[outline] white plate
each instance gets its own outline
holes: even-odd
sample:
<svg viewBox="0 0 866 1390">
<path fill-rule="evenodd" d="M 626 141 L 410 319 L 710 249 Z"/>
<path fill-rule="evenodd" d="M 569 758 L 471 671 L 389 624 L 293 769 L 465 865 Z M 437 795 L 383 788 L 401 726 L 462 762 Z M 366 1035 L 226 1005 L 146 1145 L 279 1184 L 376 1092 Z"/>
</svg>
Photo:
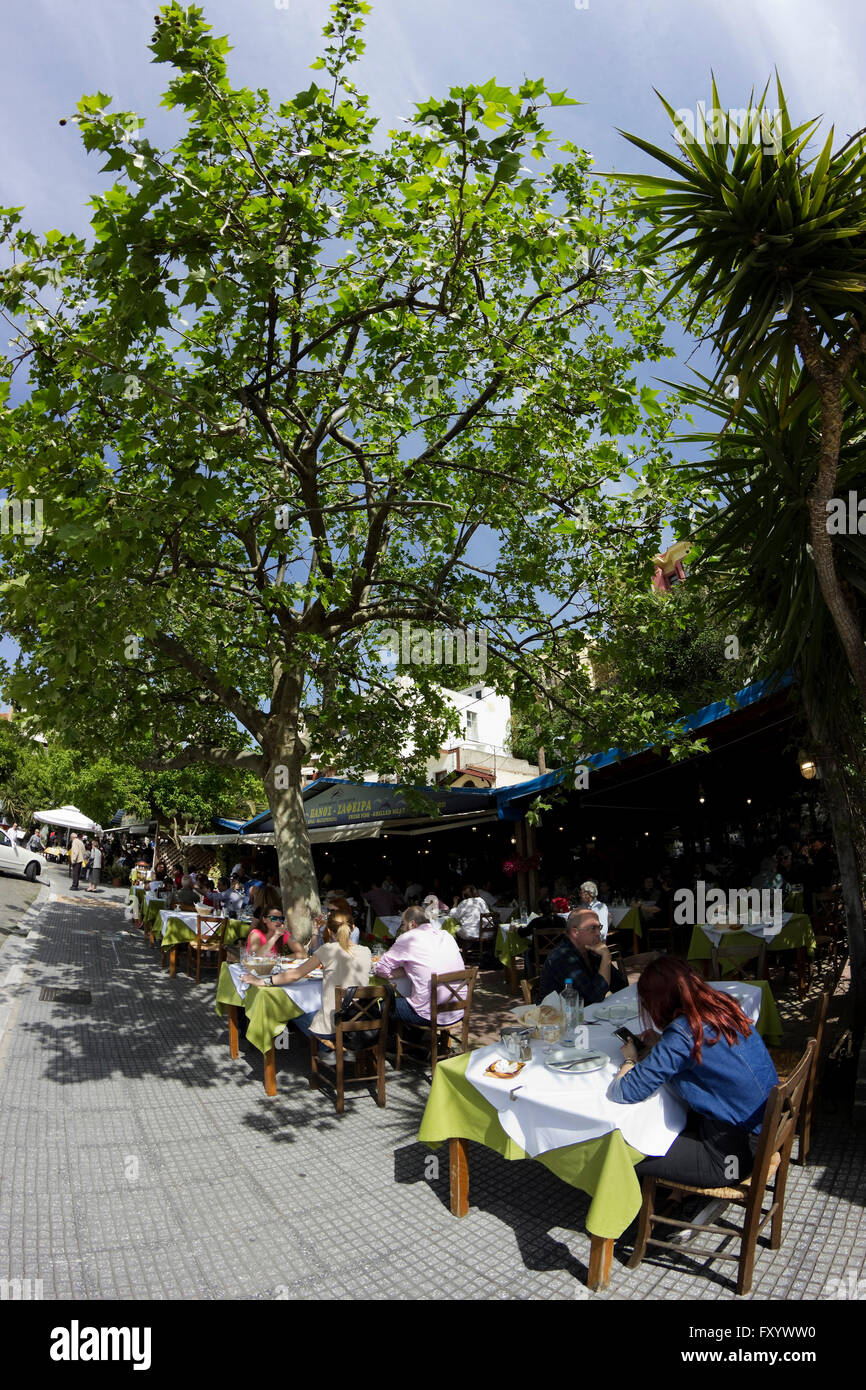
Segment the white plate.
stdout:
<svg viewBox="0 0 866 1390">
<path fill-rule="evenodd" d="M 569 1050 L 571 1055 L 564 1061 L 554 1061 L 548 1056 L 545 1060 L 545 1067 L 557 1073 L 567 1075 L 578 1075 L 596 1071 L 604 1068 L 611 1059 L 606 1055 L 595 1050 Z"/>
<path fill-rule="evenodd" d="M 639 1005 L 598 1004 L 595 1008 L 595 1019 L 603 1021 L 609 1021 L 617 1023 L 624 1023 L 631 1019 L 639 1017 Z"/>
</svg>

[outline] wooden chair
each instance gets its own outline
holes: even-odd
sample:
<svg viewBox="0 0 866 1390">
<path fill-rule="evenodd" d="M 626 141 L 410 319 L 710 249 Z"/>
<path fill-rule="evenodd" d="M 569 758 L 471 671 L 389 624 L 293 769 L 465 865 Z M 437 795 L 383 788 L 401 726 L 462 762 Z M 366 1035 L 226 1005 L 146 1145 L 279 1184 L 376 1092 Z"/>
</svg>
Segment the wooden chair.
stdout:
<svg viewBox="0 0 866 1390">
<path fill-rule="evenodd" d="M 752 960 L 757 960 L 754 975 L 754 979 L 765 979 L 766 975 L 767 943 L 742 930 L 736 939 L 726 938 L 721 946 L 712 945 L 711 964 L 712 973 L 710 978 L 718 980 L 723 977 L 721 961 L 735 960 L 737 964 L 733 975 L 726 978 L 747 979 L 742 966 Z"/>
<path fill-rule="evenodd" d="M 520 988 L 525 1005 L 531 1005 L 535 1002 L 534 995 L 540 982 L 540 976 L 536 976 L 529 978 L 524 978 L 520 983 Z"/>
<path fill-rule="evenodd" d="M 533 947 L 535 967 L 540 977 L 546 958 L 562 938 L 565 932 L 565 923 L 560 927 L 542 927 L 533 929 Z"/>
<path fill-rule="evenodd" d="M 816 1005 L 810 1038 L 816 1042 L 812 1068 L 801 1108 L 798 1128 L 799 1142 L 798 1156 L 800 1164 L 804 1163 L 810 1149 L 812 1116 L 822 1062 L 822 1047 L 826 1021 L 833 990 L 828 988 L 821 993 Z M 768 1048 L 781 1082 L 786 1081 L 796 1068 L 800 1057 L 794 1049 Z"/>
<path fill-rule="evenodd" d="M 498 919 L 494 917 L 492 913 L 480 914 L 479 923 L 479 938 L 464 937 L 458 930 L 457 939 L 464 960 L 468 966 L 472 960 L 476 960 L 479 970 L 485 951 L 485 945 L 490 945 L 491 949 L 495 947 L 496 935 L 499 929 Z"/>
<path fill-rule="evenodd" d="M 736 1289 L 738 1294 L 747 1294 L 751 1289 L 758 1236 L 772 1218 L 769 1249 L 778 1249 L 781 1243 L 787 1173 L 800 1110 L 815 1056 L 815 1041 L 810 1038 L 805 1052 L 788 1078 L 773 1089 L 767 1101 L 752 1172 L 743 1182 L 723 1187 L 700 1187 L 658 1177 L 644 1177 L 642 1184 L 642 1204 L 635 1247 L 627 1267 L 634 1269 L 641 1263 L 648 1245 L 671 1249 L 670 1243 L 652 1238 L 651 1233 L 655 1224 L 710 1233 L 740 1240 L 739 1254 L 688 1247 L 688 1252 L 704 1260 L 734 1260 L 738 1265 Z M 704 1196 L 708 1199 L 737 1203 L 745 1207 L 744 1223 L 741 1231 L 715 1224 L 700 1225 L 654 1214 L 655 1194 L 658 1186 L 679 1192 Z M 772 1200 L 767 1212 L 763 1211 L 764 1195 L 768 1189 Z"/>
<path fill-rule="evenodd" d="M 217 956 L 215 964 L 218 971 L 225 958 L 225 946 L 224 939 L 228 923 L 228 919 L 221 916 L 198 914 L 196 926 L 196 939 L 188 941 L 186 957 L 187 973 L 191 974 L 193 954 L 196 962 L 195 977 L 196 983 L 200 983 L 200 975 L 203 956 L 211 955 L 215 952 Z"/>
<path fill-rule="evenodd" d="M 335 990 L 335 1042 L 310 1036 L 311 1087 L 317 1089 L 322 1082 L 335 1089 L 336 1114 L 344 1113 L 344 1089 L 347 1084 L 376 1082 L 376 1102 L 379 1107 L 386 1106 L 385 1089 L 385 1064 L 390 1003 L 390 992 L 383 986 L 364 986 L 355 988 L 353 1000 L 361 1006 L 351 1020 L 345 1021 L 338 1018 L 345 992 L 342 987 Z M 336 1069 L 333 1080 L 319 1069 L 319 1048 L 334 1052 Z M 379 1028 L 376 1044 L 352 1047 L 352 1032 L 369 1031 Z M 345 1077 L 345 1055 L 348 1050 L 354 1061 L 354 1076 Z M 373 1073 L 361 1074 L 361 1063 L 365 1057 L 374 1061 Z"/>
<path fill-rule="evenodd" d="M 430 1023 L 424 1042 L 416 1041 L 412 1034 L 420 1034 L 420 1029 L 397 1018 L 395 1025 L 395 1070 L 401 1070 L 404 1053 L 426 1060 L 429 1051 L 432 1075 L 440 1058 L 439 1054 L 442 1049 L 446 1058 L 452 1056 L 452 1044 L 455 1040 L 454 1030 L 459 1030 L 459 1053 L 467 1051 L 472 1000 L 478 973 L 477 966 L 462 971 L 432 976 L 430 990 Z M 453 1012 L 462 1011 L 462 1017 L 450 1025 L 439 1022 L 439 1014 Z M 445 999 L 440 1003 L 438 997 L 440 988 L 445 992 Z M 410 1032 L 408 1039 L 404 1033 L 407 1028 Z"/>
</svg>

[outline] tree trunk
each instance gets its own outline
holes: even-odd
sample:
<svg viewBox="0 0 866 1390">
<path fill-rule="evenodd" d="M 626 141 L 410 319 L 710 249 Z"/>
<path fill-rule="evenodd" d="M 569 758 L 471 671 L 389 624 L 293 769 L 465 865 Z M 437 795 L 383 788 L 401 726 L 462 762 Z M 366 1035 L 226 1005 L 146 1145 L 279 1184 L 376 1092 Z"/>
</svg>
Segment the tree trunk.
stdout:
<svg viewBox="0 0 866 1390">
<path fill-rule="evenodd" d="M 866 648 L 858 612 L 850 601 L 839 579 L 828 523 L 827 504 L 835 495 L 843 424 L 843 383 L 866 346 L 866 336 L 859 332 L 833 360 L 821 349 L 804 314 L 800 314 L 795 323 L 795 339 L 806 367 L 818 388 L 820 403 L 820 449 L 816 482 L 808 500 L 812 553 L 820 590 L 832 618 L 863 704 L 866 709 Z"/>
<path fill-rule="evenodd" d="M 298 729 L 299 713 L 295 712 L 291 727 L 283 728 L 282 735 L 269 729 L 264 750 L 266 761 L 263 780 L 273 821 L 281 891 L 287 923 L 295 940 L 305 944 L 312 935 L 314 917 L 321 910 L 317 884 L 302 796 L 302 768 L 306 746 Z"/>
<path fill-rule="evenodd" d="M 812 734 L 816 744 L 816 754 L 831 822 L 838 863 L 849 945 L 853 1014 L 852 1023 L 856 1040 L 861 1040 L 866 1024 L 866 931 L 864 921 L 861 872 L 855 843 L 854 824 L 838 755 L 828 731 L 826 721 L 817 701 L 803 689 L 804 702 Z"/>
</svg>

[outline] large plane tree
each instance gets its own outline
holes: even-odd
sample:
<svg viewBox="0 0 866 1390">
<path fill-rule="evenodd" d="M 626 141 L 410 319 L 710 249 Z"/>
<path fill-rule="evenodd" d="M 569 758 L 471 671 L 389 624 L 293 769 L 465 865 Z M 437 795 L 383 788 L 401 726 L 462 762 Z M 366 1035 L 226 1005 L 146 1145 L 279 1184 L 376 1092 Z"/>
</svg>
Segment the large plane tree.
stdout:
<svg viewBox="0 0 866 1390">
<path fill-rule="evenodd" d="M 172 73 L 164 100 L 184 126 L 173 146 L 157 148 L 134 113 L 113 110 L 106 94 L 87 95 L 67 122 L 117 179 L 94 195 L 89 235 L 27 232 L 16 209 L 0 213 L 8 253 L 0 297 L 10 328 L 2 428 L 3 484 L 19 506 L 4 534 L 3 625 L 22 649 L 5 689 L 15 703 L 84 749 L 97 728 L 116 753 L 171 768 L 205 761 L 248 768 L 262 776 L 273 816 L 285 903 L 303 940 L 317 891 L 301 799 L 302 768 L 312 746 L 323 764 L 417 775 L 448 725 L 439 685 L 457 681 L 450 671 L 414 665 L 412 682 L 395 680 L 378 655 L 384 628 L 483 629 L 499 672 L 510 670 L 558 625 L 579 622 L 584 580 L 601 555 L 637 547 L 647 523 L 641 507 L 603 502 L 600 487 L 626 466 L 612 439 L 659 414 L 651 396 L 635 387 L 635 365 L 663 352 L 652 278 L 633 267 L 634 225 L 626 202 L 592 182 L 589 158 L 570 140 L 555 146 L 545 113 L 574 103 L 539 80 L 458 88 L 420 105 L 402 129 L 384 136 L 352 79 L 367 5 L 339 0 L 308 89 L 280 100 L 231 84 L 225 39 L 214 37 L 198 8 L 162 7 L 150 50 Z M 589 549 L 580 531 L 597 508 Z M 27 533 L 27 502 L 42 524 Z"/>
</svg>

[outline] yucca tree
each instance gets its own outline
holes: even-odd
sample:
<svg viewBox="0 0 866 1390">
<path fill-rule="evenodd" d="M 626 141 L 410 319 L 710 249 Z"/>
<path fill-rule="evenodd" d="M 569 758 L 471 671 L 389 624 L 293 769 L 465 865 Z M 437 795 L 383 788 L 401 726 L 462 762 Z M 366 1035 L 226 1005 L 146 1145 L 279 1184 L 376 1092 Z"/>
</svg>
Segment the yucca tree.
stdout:
<svg viewBox="0 0 866 1390">
<path fill-rule="evenodd" d="M 753 381 L 732 422 L 728 398 L 707 377 L 682 392 L 687 403 L 722 421 L 721 432 L 703 431 L 687 435 L 686 442 L 707 446 L 707 461 L 684 466 L 697 504 L 695 577 L 705 578 L 715 617 L 729 631 L 739 631 L 744 647 L 759 648 L 767 670 L 794 668 L 822 777 L 836 846 L 847 919 L 857 1022 L 861 1031 L 866 1017 L 866 938 L 862 902 L 864 714 L 856 687 L 812 562 L 810 501 L 821 465 L 821 403 L 805 366 L 785 377 L 775 363 Z M 841 492 L 866 492 L 866 422 L 852 394 L 844 400 L 839 435 L 837 484 Z M 838 579 L 859 624 L 866 610 L 866 537 L 840 534 L 834 547 Z"/>
<path fill-rule="evenodd" d="M 815 464 L 800 508 L 811 548 L 797 559 L 801 602 L 811 590 L 811 568 L 865 708 L 866 704 L 866 653 L 860 608 L 842 574 L 850 547 L 828 532 L 828 504 L 838 490 L 846 400 L 866 408 L 862 364 L 866 351 L 866 146 L 862 130 L 834 152 L 834 129 L 819 152 L 809 150 L 820 119 L 792 126 L 781 84 L 777 79 L 777 109 L 771 112 L 765 105 L 767 89 L 746 113 L 723 112 L 715 82 L 711 83 L 713 107 L 698 133 L 661 97 L 674 124 L 677 156 L 623 131 L 627 139 L 667 168 L 665 176 L 627 176 L 637 184 L 636 197 L 650 223 L 641 252 L 649 262 L 670 251 L 675 263 L 669 299 L 688 286 L 692 297 L 686 326 L 707 323 L 717 362 L 716 383 L 724 380 L 729 414 L 736 415 L 750 396 L 752 384 L 772 363 L 779 432 L 789 431 L 807 409 L 810 437 L 816 424 Z M 779 575 L 783 589 L 791 581 Z"/>
</svg>

